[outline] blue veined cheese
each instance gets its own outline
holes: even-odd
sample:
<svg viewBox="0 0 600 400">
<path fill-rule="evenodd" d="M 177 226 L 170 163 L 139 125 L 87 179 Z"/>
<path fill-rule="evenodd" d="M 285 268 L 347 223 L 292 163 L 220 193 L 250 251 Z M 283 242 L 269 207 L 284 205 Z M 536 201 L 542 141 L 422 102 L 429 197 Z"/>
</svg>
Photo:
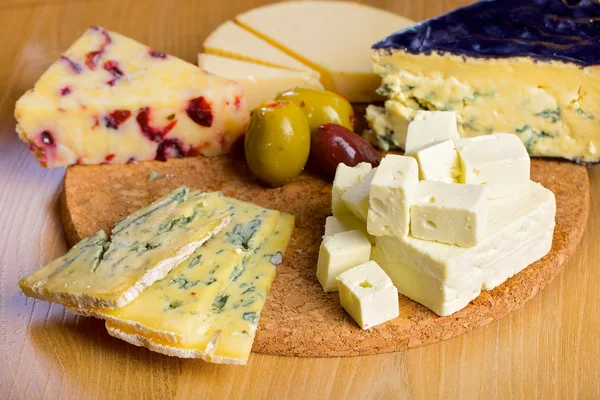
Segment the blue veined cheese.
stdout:
<svg viewBox="0 0 600 400">
<path fill-rule="evenodd" d="M 379 93 L 388 98 L 383 107 L 370 106 L 366 115 L 371 129 L 366 138 L 383 149 L 404 148 L 408 124 L 419 110 L 442 111 L 456 111 L 460 137 L 473 137 L 499 132 L 513 133 L 521 139 L 530 154 L 535 156 L 560 157 L 582 162 L 600 162 L 600 136 L 597 132 L 600 115 L 600 105 L 593 100 L 600 91 L 600 69 L 596 66 L 583 68 L 576 65 L 555 61 L 538 61 L 525 57 L 501 58 L 478 58 L 446 54 L 412 54 L 402 51 L 377 50 L 374 55 L 374 70 L 383 77 Z"/>
<path fill-rule="evenodd" d="M 148 308 L 148 315 L 154 313 L 157 320 L 172 324 L 170 335 L 160 334 L 147 330 L 141 331 L 130 324 L 125 324 L 111 318 L 106 320 L 106 328 L 111 335 L 136 345 L 146 347 L 153 351 L 173 356 L 188 358 L 200 358 L 210 362 L 233 364 L 246 364 L 250 353 L 260 315 L 266 300 L 268 292 L 276 272 L 276 265 L 281 262 L 293 229 L 293 216 L 289 214 L 280 214 L 276 227 L 260 245 L 249 251 L 245 267 L 234 280 L 217 292 L 211 291 L 211 296 L 203 296 L 201 301 L 191 301 L 186 314 L 182 312 L 170 321 L 161 309 Z M 182 332 L 177 329 L 182 324 L 195 327 Z M 200 315 L 195 310 L 206 310 L 206 314 Z"/>
<path fill-rule="evenodd" d="M 97 245 L 92 250 L 97 257 L 92 257 L 87 253 L 75 260 L 71 260 L 71 252 L 47 265 L 29 277 L 23 279 L 20 284 L 26 294 L 48 301 L 57 302 L 70 307 L 96 306 L 103 307 L 122 307 L 138 296 L 144 289 L 166 276 L 168 272 L 229 223 L 229 208 L 221 194 L 213 193 L 190 192 L 186 187 L 180 187 L 168 195 L 135 212 L 116 224 L 111 233 L 110 242 L 102 244 L 102 252 Z M 103 234 L 96 234 L 97 241 Z"/>
<path fill-rule="evenodd" d="M 530 182 L 527 190 L 519 195 L 489 201 L 489 213 L 485 236 L 477 245 L 468 248 L 410 237 L 377 237 L 372 257 L 389 275 L 399 292 L 429 308 L 439 315 L 449 315 L 461 309 L 477 296 L 482 289 L 491 289 L 547 253 L 550 248 L 555 221 L 556 207 L 554 194 L 536 182 Z M 538 250 L 532 253 L 528 247 L 515 258 L 509 258 L 525 245 L 534 247 Z M 531 253 L 537 258 L 530 258 Z"/>
</svg>

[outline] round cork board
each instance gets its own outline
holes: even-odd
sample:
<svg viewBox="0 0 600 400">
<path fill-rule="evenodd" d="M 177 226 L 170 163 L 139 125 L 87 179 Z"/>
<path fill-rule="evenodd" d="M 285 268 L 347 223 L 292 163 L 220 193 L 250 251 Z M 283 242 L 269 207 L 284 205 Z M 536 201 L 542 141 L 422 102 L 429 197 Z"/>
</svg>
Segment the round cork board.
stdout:
<svg viewBox="0 0 600 400">
<path fill-rule="evenodd" d="M 532 160 L 532 179 L 541 183 L 555 193 L 557 202 L 556 226 L 552 250 L 548 255 L 493 290 L 484 292 L 464 309 L 449 317 L 439 317 L 424 307 L 400 295 L 400 317 L 366 331 L 361 330 L 339 305 L 338 293 L 324 293 L 315 277 L 317 257 L 325 219 L 330 213 L 330 184 L 307 171 L 283 188 L 268 189 L 260 185 L 248 170 L 241 155 L 232 155 L 213 158 L 190 158 L 125 165 L 74 166 L 67 169 L 62 200 L 62 217 L 68 240 L 72 244 L 100 229 L 110 230 L 114 223 L 129 213 L 181 185 L 208 191 L 221 191 L 226 195 L 270 208 L 293 213 L 296 218 L 296 226 L 283 262 L 277 269 L 277 274 L 260 320 L 253 351 L 268 354 L 311 357 L 364 355 L 396 351 L 449 339 L 490 323 L 517 308 L 536 295 L 560 272 L 582 237 L 588 215 L 590 191 L 586 167 L 560 161 Z M 159 173 L 159 178 L 149 179 L 154 170 Z"/>
</svg>

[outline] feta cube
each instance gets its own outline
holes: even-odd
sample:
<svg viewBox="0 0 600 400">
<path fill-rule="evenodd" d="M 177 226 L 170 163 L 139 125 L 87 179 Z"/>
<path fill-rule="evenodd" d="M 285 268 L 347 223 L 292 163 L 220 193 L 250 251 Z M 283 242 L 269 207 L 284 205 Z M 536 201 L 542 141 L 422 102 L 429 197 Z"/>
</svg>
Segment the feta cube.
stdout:
<svg viewBox="0 0 600 400">
<path fill-rule="evenodd" d="M 490 187 L 489 196 L 493 199 L 516 195 L 526 190 L 530 179 L 530 158 L 523 144 L 515 134 L 498 133 L 479 137 L 457 140 L 455 143 L 461 165 L 462 174 L 460 179 L 461 183 L 474 184 L 485 184 Z"/>
<path fill-rule="evenodd" d="M 416 159 L 419 165 L 420 172 L 419 175 L 421 180 L 431 180 L 449 183 L 457 183 L 462 171 L 460 165 L 457 152 L 453 140 L 446 140 L 425 145 L 406 154 Z"/>
<path fill-rule="evenodd" d="M 426 180 L 418 183 L 411 209 L 411 232 L 413 237 L 466 247 L 475 246 L 483 239 L 488 219 L 488 204 L 487 197 L 488 187 L 484 185 L 478 185 L 447 183 Z"/>
<path fill-rule="evenodd" d="M 416 149 L 431 143 L 438 141 L 460 139 L 457 126 L 456 112 L 450 111 L 418 111 L 413 120 L 408 126 L 405 150 L 406 153 L 411 152 Z"/>
<path fill-rule="evenodd" d="M 369 198 L 369 207 L 367 215 L 367 230 L 371 235 L 380 236 L 407 236 L 409 231 L 410 209 L 412 198 L 419 181 L 419 172 L 418 165 L 415 159 L 411 157 L 395 155 L 387 155 L 381 162 L 372 180 Z"/>
<path fill-rule="evenodd" d="M 366 229 L 366 224 L 362 221 L 357 218 L 353 215 L 340 215 L 336 216 L 330 216 L 326 218 L 324 237 L 335 235 L 333 234 L 354 230 L 359 230 L 367 237 L 371 244 L 375 244 L 375 237 L 369 234 Z"/>
<path fill-rule="evenodd" d="M 342 200 L 350 211 L 358 218 L 362 221 L 366 223 L 368 209 L 369 207 L 369 200 L 370 186 L 377 168 L 375 168 L 361 179 L 360 181 L 355 184 L 342 195 Z"/>
<path fill-rule="evenodd" d="M 398 292 L 391 280 L 379 265 L 372 260 L 343 272 L 337 278 L 337 282 L 341 305 L 363 330 L 386 322 L 399 316 Z"/>
<path fill-rule="evenodd" d="M 369 261 L 371 249 L 371 244 L 365 235 L 359 230 L 338 233 L 324 238 L 321 244 L 317 267 L 317 277 L 320 284 L 326 292 L 333 291 L 337 291 L 336 279 L 339 274 L 351 268 Z"/>
<path fill-rule="evenodd" d="M 370 163 L 360 163 L 354 167 L 350 167 L 340 162 L 337 167 L 332 189 L 332 211 L 334 215 L 344 215 L 351 214 L 350 211 L 342 200 L 342 195 L 356 183 L 371 171 L 372 167 Z"/>
</svg>

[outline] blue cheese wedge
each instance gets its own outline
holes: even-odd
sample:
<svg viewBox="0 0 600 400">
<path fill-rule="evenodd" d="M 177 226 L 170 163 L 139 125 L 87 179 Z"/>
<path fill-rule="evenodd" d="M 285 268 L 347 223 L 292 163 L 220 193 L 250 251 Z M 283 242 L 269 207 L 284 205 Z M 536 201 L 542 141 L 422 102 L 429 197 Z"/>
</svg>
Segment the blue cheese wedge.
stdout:
<svg viewBox="0 0 600 400">
<path fill-rule="evenodd" d="M 369 139 L 384 149 L 403 147 L 408 124 L 420 110 L 456 112 L 461 137 L 473 137 L 499 132 L 516 134 L 532 156 L 559 157 L 583 163 L 600 162 L 600 103 L 596 100 L 600 94 L 600 42 L 598 38 L 598 20 L 600 16 L 600 2 L 592 0 L 571 1 L 549 0 L 483 0 L 392 34 L 373 46 L 374 71 L 383 77 L 378 92 L 387 97 L 384 108 L 371 106 L 366 114 L 371 128 Z"/>
<path fill-rule="evenodd" d="M 203 296 L 202 300 L 190 299 L 187 312 L 180 312 L 168 320 L 163 310 L 151 307 L 145 312 L 149 316 L 154 315 L 155 320 L 170 325 L 170 336 L 161 335 L 151 330 L 141 331 L 130 324 L 125 324 L 111 318 L 106 320 L 106 328 L 111 335 L 136 345 L 164 354 L 186 358 L 200 358 L 210 362 L 230 364 L 246 364 L 250 353 L 260 315 L 263 308 L 272 282 L 275 276 L 276 266 L 281 261 L 293 229 L 293 217 L 289 214 L 281 214 L 274 231 L 270 231 L 269 237 L 247 255 L 245 267 L 234 280 L 217 292 L 210 292 L 215 296 Z M 179 328 L 181 323 L 187 328 L 184 334 Z M 208 311 L 202 315 L 197 313 L 198 309 Z"/>
<path fill-rule="evenodd" d="M 166 196 L 135 212 L 116 224 L 111 233 L 110 242 L 103 242 L 103 233 L 83 241 L 66 255 L 52 262 L 32 275 L 23 279 L 20 284 L 26 294 L 48 301 L 57 302 L 69 307 L 97 306 L 102 307 L 122 307 L 134 299 L 146 288 L 166 276 L 169 271 L 184 260 L 199 247 L 230 222 L 229 209 L 222 195 L 215 193 L 190 192 L 183 186 Z M 98 243 L 90 247 L 86 245 L 92 242 Z M 80 251 L 84 252 L 78 257 L 73 257 Z"/>
<path fill-rule="evenodd" d="M 232 222 L 210 241 L 177 266 L 163 279 L 153 284 L 132 302 L 122 308 L 114 309 L 86 307 L 71 310 L 77 313 L 106 319 L 108 328 L 135 344 L 143 342 L 152 350 L 183 357 L 201 358 L 217 362 L 245 362 L 245 358 L 224 360 L 212 355 L 225 333 L 219 322 L 224 318 L 231 322 L 226 316 L 244 310 L 249 323 L 255 326 L 275 271 L 274 265 L 280 262 L 293 226 L 293 216 L 269 210 L 233 199 L 225 199 L 230 209 Z M 243 335 L 253 338 L 254 332 L 249 327 Z M 268 258 L 270 269 L 265 269 L 261 258 Z M 271 249 L 272 243 L 278 243 L 276 249 Z M 251 338 L 247 351 L 249 353 L 252 342 Z"/>
</svg>

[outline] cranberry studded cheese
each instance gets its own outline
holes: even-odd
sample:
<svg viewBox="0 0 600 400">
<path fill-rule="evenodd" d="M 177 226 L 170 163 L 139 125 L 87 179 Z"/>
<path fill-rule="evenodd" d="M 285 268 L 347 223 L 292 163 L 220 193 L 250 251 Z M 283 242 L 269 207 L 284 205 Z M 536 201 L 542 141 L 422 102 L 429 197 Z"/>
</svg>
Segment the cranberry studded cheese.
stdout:
<svg viewBox="0 0 600 400">
<path fill-rule="evenodd" d="M 214 156 L 228 151 L 233 142 L 245 131 L 249 116 L 241 87 L 237 83 L 206 73 L 194 65 L 164 53 L 159 53 L 133 40 L 99 27 L 92 27 L 65 52 L 42 76 L 33 89 L 24 94 L 16 104 L 17 131 L 21 139 L 29 143 L 31 150 L 43 166 L 52 167 L 76 164 L 120 163 L 196 155 Z"/>
</svg>

